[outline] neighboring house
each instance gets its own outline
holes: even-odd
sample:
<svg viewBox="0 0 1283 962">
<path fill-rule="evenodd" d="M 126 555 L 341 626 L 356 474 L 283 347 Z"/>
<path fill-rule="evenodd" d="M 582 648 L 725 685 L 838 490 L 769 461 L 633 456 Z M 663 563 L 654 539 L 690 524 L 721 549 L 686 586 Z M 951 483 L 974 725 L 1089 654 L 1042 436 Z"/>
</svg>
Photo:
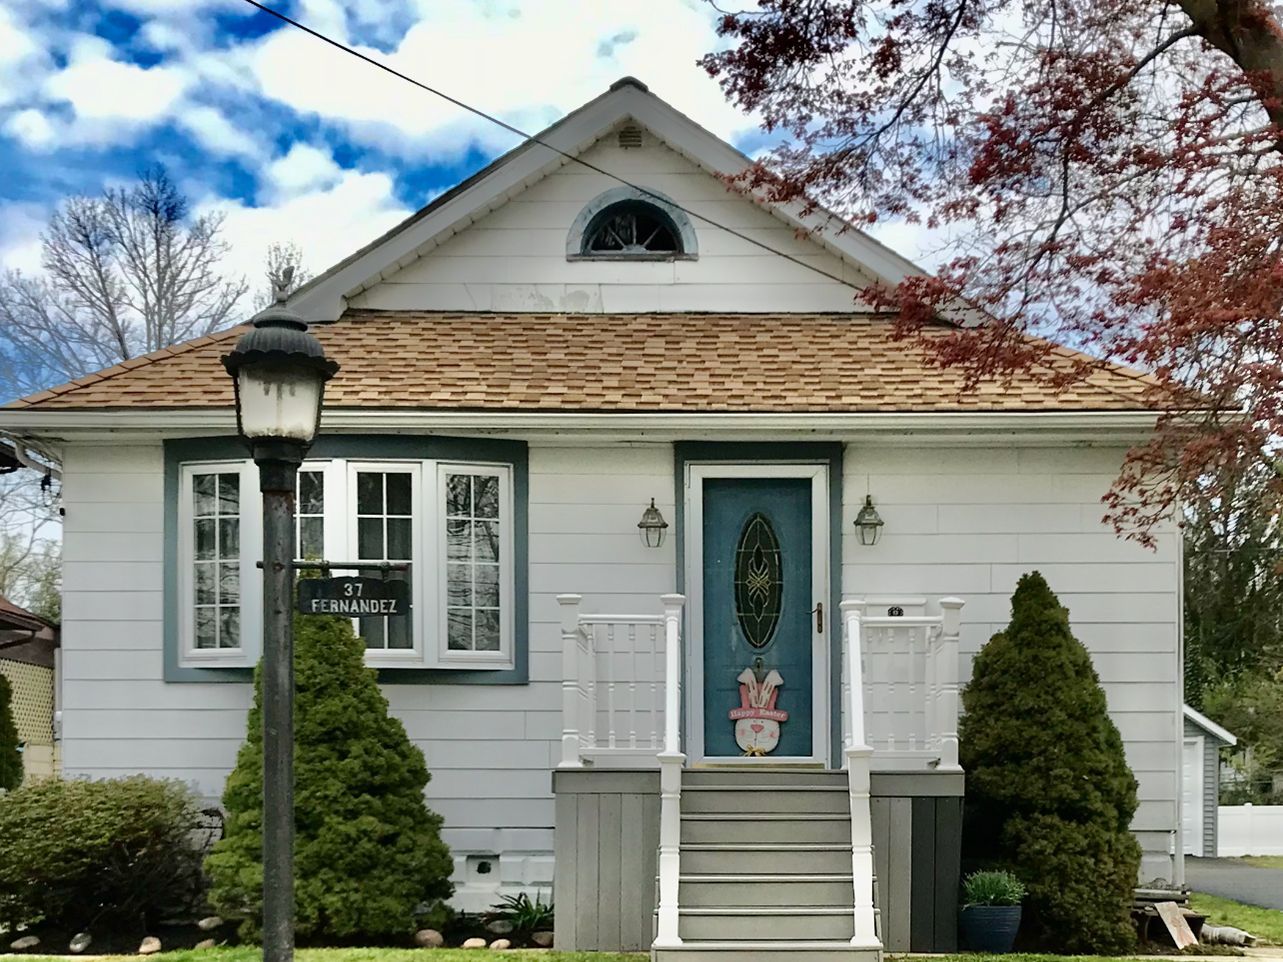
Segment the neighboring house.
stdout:
<svg viewBox="0 0 1283 962">
<path fill-rule="evenodd" d="M 0 673 L 6 677 L 12 689 L 12 710 L 21 746 L 25 777 L 47 777 L 59 774 L 60 766 L 56 729 L 58 702 L 58 670 L 59 628 L 0 596 Z"/>
<path fill-rule="evenodd" d="M 1218 851 L 1217 839 L 1221 748 L 1237 745 L 1237 737 L 1188 705 L 1183 705 L 1184 725 L 1182 780 L 1182 810 L 1184 855 L 1215 857 Z"/>
<path fill-rule="evenodd" d="M 482 908 L 501 892 L 555 888 L 559 945 L 569 949 L 649 946 L 659 873 L 658 948 L 735 959 L 807 942 L 813 960 L 954 948 L 963 774 L 956 764 L 957 691 L 975 652 L 1009 620 L 1009 598 L 1021 573 L 1041 569 L 1072 613 L 1074 632 L 1090 648 L 1140 787 L 1134 830 L 1144 850 L 1144 877 L 1179 875 L 1181 702 L 1179 536 L 1164 528 L 1153 552 L 1115 537 L 1099 505 L 1129 447 L 1152 431 L 1148 380 L 1131 371 L 1105 367 L 1063 395 L 1027 378 L 966 389 L 958 373 L 939 370 L 853 296 L 861 284 L 898 281 L 918 268 L 859 231 L 737 196 L 719 178 L 744 167 L 742 155 L 628 78 L 446 194 L 291 296 L 342 370 L 328 388 L 322 432 L 301 475 L 298 531 L 301 556 L 411 562 L 412 617 L 359 622 L 392 709 L 427 755 L 430 805 L 444 816 L 462 907 Z M 65 770 L 101 777 L 141 771 L 191 780 L 216 797 L 241 743 L 261 641 L 259 497 L 254 468 L 235 436 L 231 385 L 219 362 L 240 330 L 191 341 L 22 400 L 0 412 L 0 428 L 59 447 L 64 472 Z M 855 525 L 866 503 L 886 522 L 875 545 Z M 652 502 L 668 527 L 638 531 Z M 852 673 L 843 645 L 862 653 Z"/>
</svg>

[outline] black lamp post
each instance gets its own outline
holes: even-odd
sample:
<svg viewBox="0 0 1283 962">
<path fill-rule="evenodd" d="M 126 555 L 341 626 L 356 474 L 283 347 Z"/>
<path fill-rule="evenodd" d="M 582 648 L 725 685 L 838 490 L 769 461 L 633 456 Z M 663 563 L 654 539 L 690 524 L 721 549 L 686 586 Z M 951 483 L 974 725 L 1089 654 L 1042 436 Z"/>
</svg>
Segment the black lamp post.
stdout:
<svg viewBox="0 0 1283 962">
<path fill-rule="evenodd" d="M 238 432 L 246 441 L 259 468 L 263 505 L 263 755 L 264 759 L 263 838 L 263 962 L 290 962 L 293 956 L 293 705 L 294 685 L 292 628 L 295 495 L 297 472 L 318 430 L 324 385 L 338 370 L 302 317 L 286 308 L 284 290 L 277 288 L 276 302 L 253 318 L 253 327 L 222 360 L 234 383 Z"/>
</svg>

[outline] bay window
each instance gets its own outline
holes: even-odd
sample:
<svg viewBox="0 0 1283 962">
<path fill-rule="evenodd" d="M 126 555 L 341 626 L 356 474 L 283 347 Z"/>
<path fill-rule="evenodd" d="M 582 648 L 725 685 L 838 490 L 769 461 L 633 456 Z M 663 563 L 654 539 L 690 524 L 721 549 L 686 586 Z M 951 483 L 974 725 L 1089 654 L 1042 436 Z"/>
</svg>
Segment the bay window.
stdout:
<svg viewBox="0 0 1283 962">
<path fill-rule="evenodd" d="M 388 571 L 387 577 L 410 582 L 411 613 L 401 617 L 362 617 L 352 623 L 367 648 L 367 663 L 382 668 L 502 669 L 514 666 L 514 533 L 512 465 L 437 460 L 315 458 L 304 463 L 299 470 L 296 515 L 296 557 L 300 560 L 407 562 L 408 570 Z M 261 511 L 257 474 L 252 461 L 181 464 L 178 512 L 182 664 L 253 665 L 261 645 Z M 376 569 L 329 572 L 382 577 Z"/>
</svg>

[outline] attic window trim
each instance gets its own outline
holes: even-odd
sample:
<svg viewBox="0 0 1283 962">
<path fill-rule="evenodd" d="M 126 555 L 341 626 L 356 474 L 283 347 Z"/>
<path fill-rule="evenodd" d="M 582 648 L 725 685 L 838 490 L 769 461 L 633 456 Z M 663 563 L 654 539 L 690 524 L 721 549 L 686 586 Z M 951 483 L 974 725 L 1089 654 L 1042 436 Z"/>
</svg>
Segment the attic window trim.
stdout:
<svg viewBox="0 0 1283 962">
<path fill-rule="evenodd" d="M 677 205 L 658 191 L 628 187 L 616 187 L 599 194 L 579 212 L 568 233 L 566 243 L 566 261 L 651 262 L 693 261 L 698 259 L 698 244 L 695 232 L 689 218 Z M 654 209 L 666 219 L 672 227 L 681 251 L 641 252 L 626 252 L 586 251 L 587 235 L 600 214 L 610 208 L 624 203 L 645 205 Z"/>
</svg>

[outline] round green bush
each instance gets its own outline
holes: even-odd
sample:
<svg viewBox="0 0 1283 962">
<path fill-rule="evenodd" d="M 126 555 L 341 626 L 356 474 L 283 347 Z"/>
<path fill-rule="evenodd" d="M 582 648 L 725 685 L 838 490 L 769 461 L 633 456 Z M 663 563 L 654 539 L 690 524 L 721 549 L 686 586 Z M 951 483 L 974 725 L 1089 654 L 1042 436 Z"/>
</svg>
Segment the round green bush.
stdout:
<svg viewBox="0 0 1283 962">
<path fill-rule="evenodd" d="M 1137 806 L 1137 784 L 1127 765 L 1122 740 L 1107 711 L 1106 699 L 1087 651 L 1071 634 L 1067 613 L 1039 572 L 1022 576 L 1012 599 L 1012 620 L 1006 630 L 994 636 L 975 659 L 972 680 L 963 693 L 964 716 L 960 728 L 960 757 L 967 776 L 963 851 L 970 863 L 1009 868 L 1027 885 L 1022 937 L 1036 947 L 1067 953 L 1121 954 L 1133 948 L 1135 938 L 1129 912 L 1140 863 L 1140 848 L 1129 828 Z"/>
<path fill-rule="evenodd" d="M 40 780 L 0 797 L 0 923 L 12 931 L 17 925 L 44 922 L 71 931 L 148 926 L 187 904 L 200 883 L 200 856 L 191 837 L 200 817 L 197 800 L 189 788 L 180 783 L 135 776 L 111 781 Z"/>
<path fill-rule="evenodd" d="M 295 788 L 296 833 L 295 848 L 296 937 L 311 944 L 348 944 L 406 937 L 414 932 L 416 907 L 452 895 L 450 853 L 440 838 L 441 818 L 426 808 L 423 792 L 430 777 L 421 751 L 411 743 L 401 723 L 390 716 L 374 670 L 364 667 L 364 646 L 347 619 L 302 615 L 296 619 Z M 250 941 L 260 938 L 262 903 L 262 671 L 256 673 L 254 704 L 248 716 L 248 735 L 222 797 L 228 816 L 226 833 L 204 863 L 211 880 L 211 901 L 222 916 L 241 920 L 240 935 Z"/>
</svg>

